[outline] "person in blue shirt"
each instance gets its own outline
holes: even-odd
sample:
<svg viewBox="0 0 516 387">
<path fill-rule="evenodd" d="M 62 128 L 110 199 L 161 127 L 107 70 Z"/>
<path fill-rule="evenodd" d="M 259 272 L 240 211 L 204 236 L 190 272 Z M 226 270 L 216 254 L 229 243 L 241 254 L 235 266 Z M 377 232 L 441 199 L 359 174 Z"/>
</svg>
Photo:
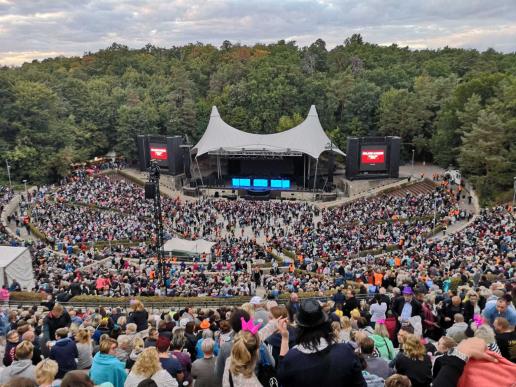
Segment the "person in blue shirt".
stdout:
<svg viewBox="0 0 516 387">
<path fill-rule="evenodd" d="M 107 382 L 112 383 L 114 387 L 123 387 L 127 376 L 125 368 L 125 364 L 118 360 L 115 356 L 115 352 L 118 345 L 116 340 L 110 338 L 101 341 L 99 348 L 99 352 L 94 356 L 91 369 L 90 370 L 89 375 L 93 382 L 97 385 Z"/>
<path fill-rule="evenodd" d="M 505 318 L 511 326 L 516 326 L 516 311 L 512 305 L 510 305 L 508 299 L 500 297 L 495 304 L 488 304 L 483 312 L 483 315 L 492 327 L 496 318 L 501 317 Z"/>
</svg>

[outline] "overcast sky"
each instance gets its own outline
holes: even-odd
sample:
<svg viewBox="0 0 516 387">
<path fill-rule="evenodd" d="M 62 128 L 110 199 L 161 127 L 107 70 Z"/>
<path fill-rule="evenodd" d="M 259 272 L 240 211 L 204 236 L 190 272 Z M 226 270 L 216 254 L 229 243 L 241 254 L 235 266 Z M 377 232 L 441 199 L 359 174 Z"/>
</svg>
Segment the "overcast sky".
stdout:
<svg viewBox="0 0 516 387">
<path fill-rule="evenodd" d="M 84 0 L 0 0 L 0 65 L 18 65 L 26 61 L 62 55 L 71 56 L 108 47 L 113 41 L 138 49 L 148 43 L 163 47 L 200 41 L 218 46 L 225 40 L 247 44 L 274 42 L 281 39 L 294 40 L 301 46 L 309 44 L 319 38 L 325 39 L 328 49 L 340 44 L 353 33 L 361 33 L 365 41 L 386 45 L 394 43 L 416 49 L 449 46 L 484 50 L 490 47 L 503 52 L 516 52 L 516 0 L 304 0 L 112 0 L 108 1 Z"/>
</svg>

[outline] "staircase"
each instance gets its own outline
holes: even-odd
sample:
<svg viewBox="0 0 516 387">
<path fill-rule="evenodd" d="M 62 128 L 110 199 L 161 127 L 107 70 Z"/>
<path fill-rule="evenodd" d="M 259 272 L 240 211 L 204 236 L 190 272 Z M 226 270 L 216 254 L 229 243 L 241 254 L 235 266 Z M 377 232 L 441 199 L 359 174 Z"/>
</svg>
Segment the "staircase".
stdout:
<svg viewBox="0 0 516 387">
<path fill-rule="evenodd" d="M 437 184 L 430 180 L 426 179 L 425 180 L 400 188 L 384 194 L 385 195 L 397 197 L 405 197 L 406 193 L 410 193 L 413 195 L 422 195 L 430 193 L 434 191 Z"/>
</svg>

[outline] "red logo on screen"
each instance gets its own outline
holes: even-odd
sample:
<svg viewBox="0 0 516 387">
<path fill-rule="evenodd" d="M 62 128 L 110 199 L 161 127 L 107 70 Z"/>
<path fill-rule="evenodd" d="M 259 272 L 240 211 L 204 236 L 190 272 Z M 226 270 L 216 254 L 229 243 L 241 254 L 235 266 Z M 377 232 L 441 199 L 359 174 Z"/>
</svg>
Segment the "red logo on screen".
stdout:
<svg viewBox="0 0 516 387">
<path fill-rule="evenodd" d="M 166 160 L 167 160 L 167 149 L 165 148 L 161 148 L 151 147 L 150 149 L 150 153 L 151 159 Z"/>
<path fill-rule="evenodd" d="M 366 151 L 362 151 L 361 158 L 361 162 L 367 164 L 373 164 L 384 163 L 385 161 L 385 151 L 383 150 L 364 150 Z"/>
</svg>

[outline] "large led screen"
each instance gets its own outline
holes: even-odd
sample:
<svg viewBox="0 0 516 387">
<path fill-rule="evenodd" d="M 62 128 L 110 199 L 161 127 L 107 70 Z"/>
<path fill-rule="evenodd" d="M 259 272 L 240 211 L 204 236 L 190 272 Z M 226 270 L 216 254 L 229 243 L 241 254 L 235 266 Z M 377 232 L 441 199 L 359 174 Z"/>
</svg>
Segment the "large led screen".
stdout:
<svg viewBox="0 0 516 387">
<path fill-rule="evenodd" d="M 360 171 L 379 171 L 386 170 L 386 145 L 362 145 L 360 153 Z"/>
</svg>

